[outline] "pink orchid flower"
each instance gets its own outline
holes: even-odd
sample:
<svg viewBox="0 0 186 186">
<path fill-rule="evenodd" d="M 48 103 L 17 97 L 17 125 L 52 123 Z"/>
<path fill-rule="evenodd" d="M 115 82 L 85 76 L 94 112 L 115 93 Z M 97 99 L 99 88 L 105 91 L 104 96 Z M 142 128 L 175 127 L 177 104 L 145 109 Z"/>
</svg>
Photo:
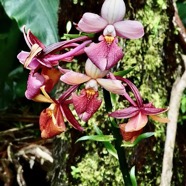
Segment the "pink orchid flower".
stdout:
<svg viewBox="0 0 186 186">
<path fill-rule="evenodd" d="M 64 73 L 65 74 L 61 76 L 60 80 L 67 84 L 72 85 L 79 85 L 83 83 L 86 83 L 85 88 L 81 92 L 80 96 L 78 96 L 74 93 L 72 94 L 72 98 L 75 109 L 77 113 L 82 120 L 86 121 L 97 111 L 100 106 L 102 101 L 98 99 L 98 85 L 102 86 L 105 89 L 113 93 L 122 95 L 125 91 L 125 89 L 120 80 L 107 79 L 103 78 L 107 75 L 108 71 L 102 71 L 93 64 L 90 59 L 87 59 L 85 66 L 85 70 L 86 74 L 84 74 L 64 69 L 60 69 L 62 73 Z"/>
<path fill-rule="evenodd" d="M 44 87 L 41 88 L 43 94 L 41 95 L 36 97 L 37 101 L 45 102 L 50 103 L 50 106 L 42 111 L 40 115 L 39 121 L 41 133 L 41 137 L 44 138 L 50 138 L 55 136 L 65 131 L 66 129 L 64 118 L 65 118 L 71 123 L 74 128 L 80 131 L 82 131 L 84 130 L 74 116 L 70 110 L 68 106 L 69 105 L 69 101 L 67 100 L 70 96 L 73 91 L 77 89 L 77 86 L 71 86 L 67 91 L 62 94 L 58 100 L 52 99 L 46 92 Z"/>
<path fill-rule="evenodd" d="M 143 26 L 140 22 L 132 20 L 123 20 L 125 13 L 126 7 L 125 9 L 125 4 L 123 0 L 105 0 L 102 6 L 101 12 L 101 16 L 93 13 L 85 13 L 77 25 L 77 29 L 83 32 L 91 33 L 95 33 L 99 32 L 103 30 L 103 35 L 99 39 L 100 43 L 97 44 L 93 43 L 90 46 L 85 48 L 85 52 L 86 52 L 88 56 L 96 66 L 102 70 L 107 70 L 114 66 L 123 56 L 122 49 L 117 45 L 118 41 L 116 37 L 117 36 L 124 38 L 135 39 L 140 38 L 144 35 L 144 31 Z"/>
<path fill-rule="evenodd" d="M 44 66 L 50 68 L 59 64 L 59 60 L 68 62 L 72 61 L 73 57 L 82 53 L 83 53 L 84 47 L 91 42 L 88 37 L 85 36 L 70 40 L 55 43 L 49 46 L 45 46 L 29 29 L 27 33 L 26 34 L 25 28 L 24 26 L 23 32 L 25 39 L 25 40 L 27 44 L 30 49 L 30 52 L 21 51 L 18 55 L 17 57 L 22 64 L 23 64 L 25 68 L 32 70 L 34 70 Z M 71 50 L 62 54 L 57 54 L 55 53 L 67 49 L 71 49 Z M 80 41 L 85 41 L 81 44 L 74 43 Z"/>
<path fill-rule="evenodd" d="M 152 103 L 148 103 L 144 104 L 141 96 L 137 88 L 133 83 L 126 79 L 124 78 L 118 77 L 116 78 L 127 84 L 131 89 L 134 94 L 135 98 L 136 98 L 136 102 L 129 102 L 133 104 L 130 107 L 115 111 L 109 114 L 112 117 L 120 119 L 125 119 L 129 118 L 129 121 L 126 123 L 120 125 L 121 132 L 124 137 L 125 140 L 133 141 L 141 132 L 143 128 L 144 128 L 148 121 L 148 117 L 146 116 L 149 116 L 154 120 L 159 122 L 166 123 L 169 121 L 167 118 L 162 118 L 158 116 L 156 116 L 167 111 L 168 109 L 169 108 L 163 109 L 165 108 L 156 108 Z"/>
</svg>

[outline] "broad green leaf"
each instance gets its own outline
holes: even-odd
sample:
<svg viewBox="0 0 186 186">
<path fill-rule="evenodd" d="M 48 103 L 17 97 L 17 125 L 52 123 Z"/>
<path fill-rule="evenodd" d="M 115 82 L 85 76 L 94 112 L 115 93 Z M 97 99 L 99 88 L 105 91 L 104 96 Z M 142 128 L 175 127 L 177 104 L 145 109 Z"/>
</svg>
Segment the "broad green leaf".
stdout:
<svg viewBox="0 0 186 186">
<path fill-rule="evenodd" d="M 133 186 L 137 186 L 137 182 L 135 174 L 135 167 L 133 166 L 130 171 L 130 177 L 132 185 Z"/>
<path fill-rule="evenodd" d="M 25 25 L 26 25 L 26 29 L 31 29 L 31 30 L 41 41 L 47 45 L 48 45 L 57 41 L 58 41 L 58 33 L 57 29 L 58 15 L 59 0 L 50 0 L 52 1 L 46 0 L 0 0 L 5 10 L 9 17 L 16 20 L 20 29 Z"/>
<path fill-rule="evenodd" d="M 133 143 L 129 142 L 124 142 L 122 145 L 122 146 L 127 147 L 133 147 L 137 145 L 141 140 L 148 138 L 154 135 L 156 133 L 152 132 L 146 132 L 148 133 L 144 133 L 140 135 L 139 135 Z"/>
<path fill-rule="evenodd" d="M 15 65 L 15 64 L 19 64 L 17 58 L 16 59 L 20 39 L 21 37 L 21 32 L 20 32 L 16 22 L 8 17 L 4 11 L 4 10 L 0 3 L 0 25 L 1 23 L 0 32 L 0 109 L 6 108 L 8 104 L 12 102 L 14 92 L 12 86 L 14 85 L 13 82 L 7 82 L 9 72 L 14 69 Z"/>
<path fill-rule="evenodd" d="M 76 142 L 88 140 L 96 141 L 101 142 L 106 142 L 114 140 L 114 139 L 112 135 L 92 135 L 90 136 L 84 136 L 78 139 Z"/>
</svg>

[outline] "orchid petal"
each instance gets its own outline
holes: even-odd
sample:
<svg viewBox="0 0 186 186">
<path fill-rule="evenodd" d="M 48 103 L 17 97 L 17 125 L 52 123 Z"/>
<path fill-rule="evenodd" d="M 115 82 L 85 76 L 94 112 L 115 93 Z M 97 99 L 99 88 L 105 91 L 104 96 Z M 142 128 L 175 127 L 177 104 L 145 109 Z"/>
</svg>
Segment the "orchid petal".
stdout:
<svg viewBox="0 0 186 186">
<path fill-rule="evenodd" d="M 40 88 L 40 89 L 42 93 L 43 94 L 39 94 L 35 96 L 32 100 L 35 101 L 39 102 L 52 103 L 54 102 L 51 98 L 47 93 L 45 89 L 45 85 L 41 87 Z"/>
<path fill-rule="evenodd" d="M 130 81 L 128 79 L 117 76 L 117 80 L 118 79 L 124 82 L 129 86 L 133 93 L 136 99 L 138 107 L 142 107 L 143 105 L 143 101 L 139 91 L 135 85 Z"/>
<path fill-rule="evenodd" d="M 123 0 L 105 0 L 105 1 L 102 6 L 101 12 L 101 16 L 106 20 L 107 20 L 109 24 L 113 24 L 114 22 L 121 21 L 123 18 L 125 14 L 126 9 L 125 4 Z"/>
<path fill-rule="evenodd" d="M 25 93 L 26 98 L 29 99 L 33 99 L 38 93 L 39 95 L 40 89 L 40 87 L 43 86 L 43 85 L 45 81 L 44 77 L 38 73 L 34 73 L 31 71 L 28 78 L 27 85 L 27 89 Z"/>
<path fill-rule="evenodd" d="M 43 54 L 45 55 L 53 53 L 60 50 L 64 50 L 63 49 L 75 46 L 79 46 L 78 45 L 76 42 L 88 40 L 89 40 L 91 39 L 87 36 L 82 36 L 80 37 L 64 41 L 62 41 L 55 43 L 52 44 L 43 49 Z"/>
<path fill-rule="evenodd" d="M 39 94 L 37 95 L 33 98 L 32 99 L 33 101 L 45 103 L 53 103 L 54 101 L 50 98 L 46 97 L 42 94 Z"/>
<path fill-rule="evenodd" d="M 137 137 L 141 134 L 142 130 L 143 129 L 136 131 L 131 132 L 127 132 L 126 133 L 125 128 L 127 124 L 123 123 L 125 124 L 121 124 L 119 125 L 120 131 L 124 140 L 127 141 L 131 141 L 129 142 L 133 143 Z"/>
<path fill-rule="evenodd" d="M 101 71 L 108 70 L 114 66 L 121 58 L 122 60 L 123 54 L 122 49 L 116 44 L 116 40 L 113 41 L 112 44 L 109 44 L 104 40 L 97 44 L 93 43 L 88 47 L 85 48 L 85 51 L 88 56 L 90 59 Z"/>
<path fill-rule="evenodd" d="M 167 118 L 162 118 L 158 116 L 154 115 L 150 115 L 150 119 L 151 118 L 155 121 L 162 123 L 168 123 L 170 120 Z"/>
<path fill-rule="evenodd" d="M 94 113 L 98 110 L 102 102 L 102 101 L 97 99 L 98 95 L 98 92 L 92 96 L 87 95 L 86 91 L 84 88 L 81 92 L 81 95 L 79 96 L 74 93 L 72 95 L 73 103 L 76 111 L 79 116 L 82 120 L 86 122 L 87 121 L 91 118 Z"/>
<path fill-rule="evenodd" d="M 119 36 L 124 38 L 135 39 L 141 38 L 144 34 L 144 30 L 143 26 L 140 22 L 131 20 L 127 20 L 125 21 L 121 21 L 114 23 L 114 28 L 115 26 L 117 36 Z"/>
<path fill-rule="evenodd" d="M 121 81 L 117 80 L 107 79 L 98 78 L 97 81 L 102 87 L 108 91 L 112 92 L 112 93 L 121 95 L 124 94 L 125 90 L 124 86 L 122 85 Z"/>
<path fill-rule="evenodd" d="M 25 65 L 24 65 L 26 60 L 28 57 L 30 53 L 29 52 L 21 51 L 17 56 L 17 57 L 21 64 L 22 63 L 25 67 Z M 37 59 L 33 58 L 30 63 L 26 68 L 29 69 L 33 70 L 37 68 L 38 68 L 39 64 L 40 64 Z"/>
<path fill-rule="evenodd" d="M 157 115 L 165 112 L 170 108 L 155 108 L 153 104 L 152 106 L 152 103 L 147 103 L 149 104 L 144 104 L 142 109 L 141 109 L 144 114 L 149 115 Z"/>
<path fill-rule="evenodd" d="M 74 128 L 80 131 L 84 131 L 83 127 L 81 126 L 74 116 L 71 111 L 66 104 L 63 104 L 62 107 L 64 113 L 67 120 L 71 123 Z"/>
<path fill-rule="evenodd" d="M 131 107 L 127 108 L 115 111 L 109 114 L 109 116 L 120 119 L 125 118 L 129 118 L 133 117 L 139 113 L 139 108 L 135 107 Z"/>
<path fill-rule="evenodd" d="M 109 71 L 102 71 L 94 65 L 90 59 L 88 58 L 85 64 L 85 70 L 87 75 L 95 79 L 104 77 L 108 72 Z"/>
<path fill-rule="evenodd" d="M 78 26 L 77 28 L 81 31 L 83 32 L 92 33 L 98 32 L 102 30 L 106 27 L 107 23 L 107 21 L 105 20 L 100 16 L 96 14 L 92 13 L 85 13 L 79 22 L 77 26 Z"/>
<path fill-rule="evenodd" d="M 69 88 L 64 92 L 63 93 L 60 97 L 59 96 L 58 102 L 61 102 L 65 100 L 70 97 L 72 92 L 76 90 L 78 87 L 78 85 L 73 85 L 75 86 L 72 86 Z"/>
<path fill-rule="evenodd" d="M 60 80 L 67 84 L 72 85 L 76 85 L 86 82 L 92 78 L 84 74 L 72 71 L 70 71 L 61 76 Z"/>
<path fill-rule="evenodd" d="M 128 132 L 138 131 L 140 130 L 147 124 L 148 120 L 147 116 L 143 114 L 140 112 L 139 111 L 138 115 L 135 116 L 130 119 L 125 127 L 125 131 Z"/>
<path fill-rule="evenodd" d="M 51 69 L 47 68 L 42 68 L 41 76 L 42 74 L 45 79 L 45 90 L 48 92 L 50 92 L 56 84 L 57 83 L 59 79 L 61 74 L 59 70 L 54 68 Z"/>
<path fill-rule="evenodd" d="M 31 46 L 35 44 L 39 45 L 43 50 L 45 47 L 43 43 L 30 31 L 30 28 L 27 33 L 27 36 L 26 36 L 28 40 L 31 45 Z"/>
<path fill-rule="evenodd" d="M 38 44 L 34 44 L 34 46 L 33 44 L 30 52 L 28 56 L 25 61 L 24 66 L 24 67 L 28 67 L 32 60 L 36 55 L 42 51 L 42 49 Z"/>
<path fill-rule="evenodd" d="M 66 127 L 64 121 L 64 119 L 62 113 L 60 109 L 60 106 L 53 103 L 53 104 L 49 105 L 51 106 L 41 112 L 39 121 L 40 125 L 41 135 L 42 138 L 50 138 L 55 136 L 59 134 L 64 131 L 65 131 Z"/>
<path fill-rule="evenodd" d="M 91 43 L 91 40 L 86 40 L 88 41 L 85 41 L 81 44 L 77 46 L 71 50 L 63 54 L 58 54 L 47 56 L 46 60 L 47 59 L 49 61 L 53 61 L 62 60 L 62 61 L 70 58 L 70 59 L 79 54 L 80 54 L 85 47 L 86 46 Z"/>
</svg>

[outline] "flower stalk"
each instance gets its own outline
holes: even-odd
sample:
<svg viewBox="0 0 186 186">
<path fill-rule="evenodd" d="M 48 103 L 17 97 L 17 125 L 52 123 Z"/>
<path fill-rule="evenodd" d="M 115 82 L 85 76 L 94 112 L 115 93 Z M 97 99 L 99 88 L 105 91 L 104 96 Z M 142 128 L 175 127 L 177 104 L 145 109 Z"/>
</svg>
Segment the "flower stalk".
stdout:
<svg viewBox="0 0 186 186">
<path fill-rule="evenodd" d="M 115 119 L 111 119 L 111 117 L 109 120 L 111 124 L 111 128 L 112 130 L 113 136 L 115 139 L 115 147 L 117 152 L 119 163 L 120 169 L 122 174 L 123 180 L 126 186 L 132 186 L 131 180 L 130 177 L 128 165 L 125 153 L 125 148 L 121 146 L 123 141 L 122 136 L 120 132 L 120 130 L 117 126 Z M 109 112 L 112 110 L 112 104 L 109 92 L 103 89 L 103 93 L 104 97 L 106 111 Z"/>
</svg>

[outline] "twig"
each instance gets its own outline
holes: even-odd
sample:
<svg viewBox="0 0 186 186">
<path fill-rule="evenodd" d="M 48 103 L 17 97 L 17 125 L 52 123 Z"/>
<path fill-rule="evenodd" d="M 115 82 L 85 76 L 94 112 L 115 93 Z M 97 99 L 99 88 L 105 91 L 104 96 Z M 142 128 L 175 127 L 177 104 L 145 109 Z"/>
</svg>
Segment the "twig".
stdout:
<svg viewBox="0 0 186 186">
<path fill-rule="evenodd" d="M 179 112 L 180 105 L 181 99 L 183 92 L 186 87 L 186 72 L 185 70 L 183 74 L 180 79 L 180 77 L 178 77 L 173 85 L 171 93 L 170 103 L 169 106 L 170 108 L 168 112 L 168 117 L 170 121 L 167 125 L 166 139 L 165 144 L 163 160 L 163 165 L 161 179 L 161 186 L 170 186 L 171 184 L 172 173 L 173 161 L 173 157 L 175 142 L 176 135 L 177 129 L 177 124 Z M 183 59 L 186 67 L 186 56 L 183 56 Z"/>
<path fill-rule="evenodd" d="M 23 129 L 29 128 L 34 126 L 34 124 L 28 124 L 22 127 L 17 128 L 13 128 L 3 131 L 0 132 L 0 135 L 5 135 L 5 134 L 14 132 L 19 131 Z"/>
</svg>

